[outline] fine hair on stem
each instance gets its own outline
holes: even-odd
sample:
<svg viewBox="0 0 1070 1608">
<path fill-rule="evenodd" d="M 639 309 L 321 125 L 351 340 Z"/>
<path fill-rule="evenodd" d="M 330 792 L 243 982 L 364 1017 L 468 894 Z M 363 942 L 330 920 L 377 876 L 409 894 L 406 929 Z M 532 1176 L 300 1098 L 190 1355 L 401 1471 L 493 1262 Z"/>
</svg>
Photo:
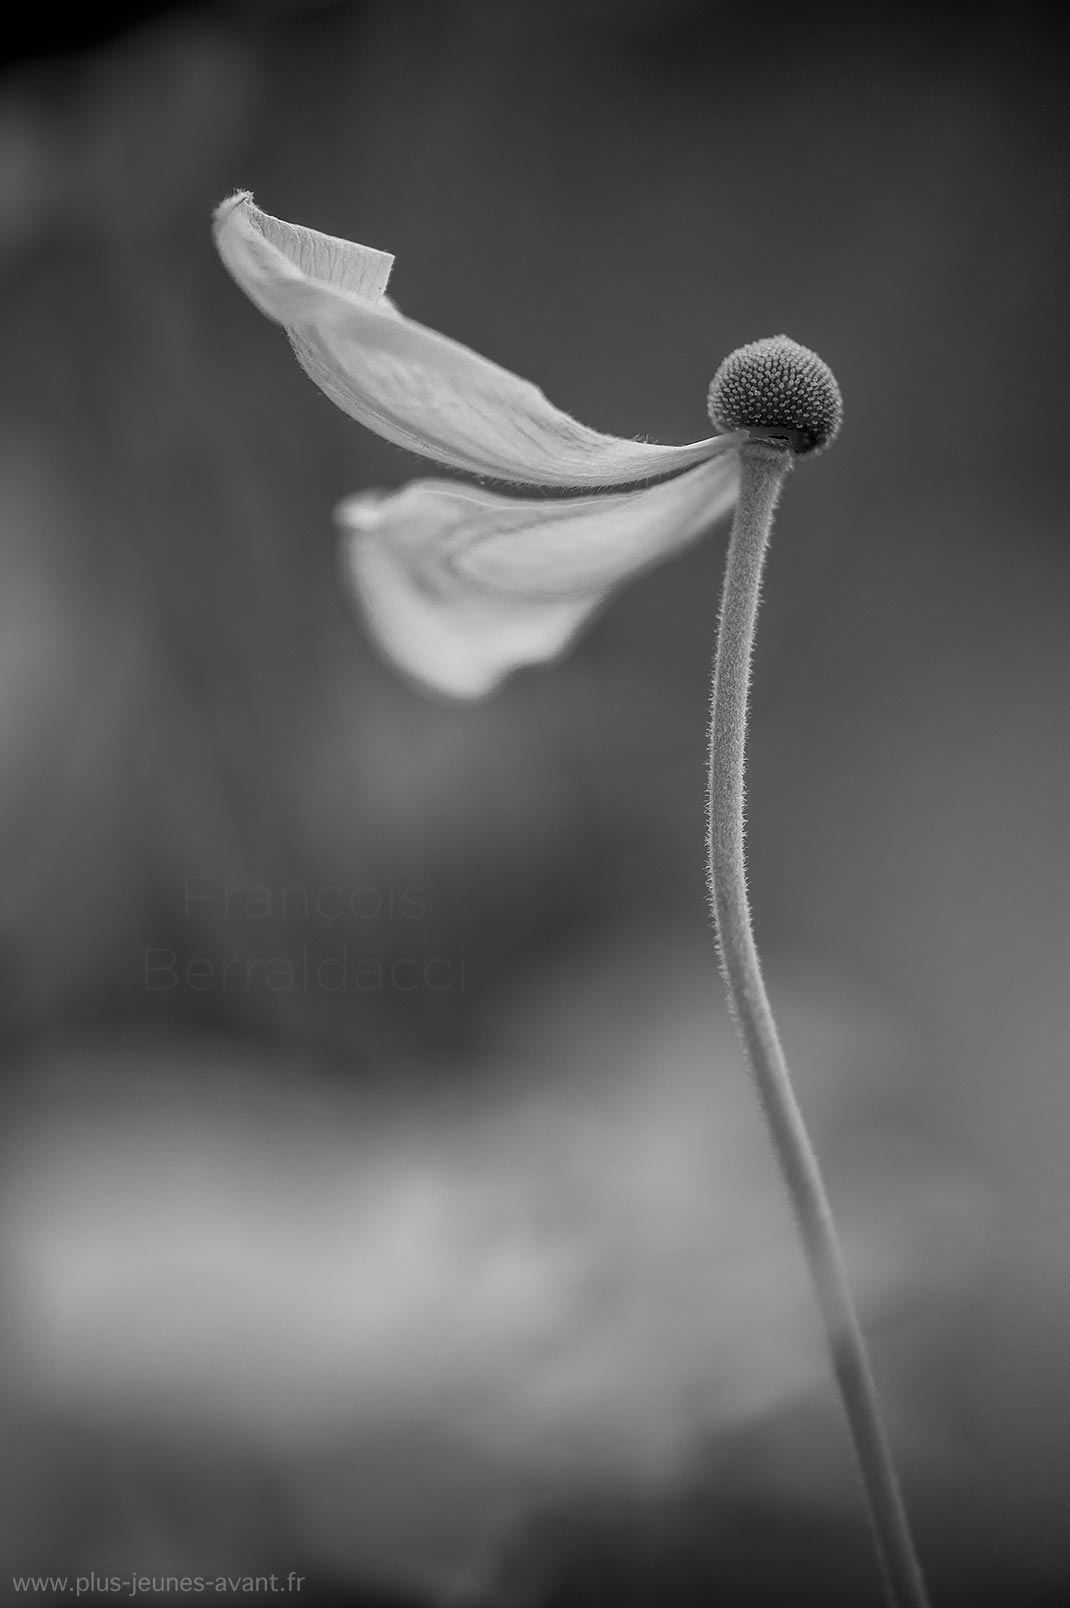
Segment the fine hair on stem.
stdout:
<svg viewBox="0 0 1070 1608">
<path fill-rule="evenodd" d="M 755 437 L 741 448 L 741 481 L 726 567 L 713 678 L 709 750 L 708 834 L 710 899 L 727 993 L 801 1235 L 832 1365 L 857 1458 L 889 1608 L 927 1608 L 928 1600 L 882 1418 L 868 1354 L 850 1290 L 844 1259 L 815 1153 L 796 1098 L 762 976 L 747 899 L 744 827 L 744 767 L 751 658 L 761 580 L 772 517 L 793 454 L 783 442 Z"/>
</svg>

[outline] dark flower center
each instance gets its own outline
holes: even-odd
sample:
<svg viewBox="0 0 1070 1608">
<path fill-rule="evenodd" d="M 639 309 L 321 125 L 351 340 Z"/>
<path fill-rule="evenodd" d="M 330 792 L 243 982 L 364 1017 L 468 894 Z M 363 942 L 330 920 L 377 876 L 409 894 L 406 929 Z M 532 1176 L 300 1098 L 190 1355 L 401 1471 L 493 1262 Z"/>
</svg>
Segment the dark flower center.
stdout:
<svg viewBox="0 0 1070 1608">
<path fill-rule="evenodd" d="M 760 436 L 783 441 L 796 456 L 820 451 L 831 444 L 840 430 L 843 408 L 839 387 L 830 369 L 815 353 L 782 335 L 752 342 L 731 353 L 721 364 L 709 388 L 708 409 L 715 428 L 726 431 L 746 430 Z"/>
</svg>

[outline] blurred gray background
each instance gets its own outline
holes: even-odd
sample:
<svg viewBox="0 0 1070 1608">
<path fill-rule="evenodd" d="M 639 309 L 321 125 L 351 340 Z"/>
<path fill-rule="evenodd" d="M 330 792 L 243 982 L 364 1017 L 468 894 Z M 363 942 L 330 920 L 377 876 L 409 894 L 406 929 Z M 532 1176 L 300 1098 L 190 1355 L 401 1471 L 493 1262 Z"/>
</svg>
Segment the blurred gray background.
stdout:
<svg viewBox="0 0 1070 1608">
<path fill-rule="evenodd" d="M 0 1390 L 11 1535 L 0 1535 L 4 1571 L 102 1573 L 241 1556 L 243 1573 L 302 1568 L 306 1600 L 366 1601 L 361 1590 L 439 1590 L 421 1518 L 410 1537 L 397 1511 L 441 1502 L 409 1396 L 331 1455 L 365 1469 L 345 1503 L 307 1424 L 264 1452 L 259 1401 L 210 1447 L 134 1404 L 114 1413 L 98 1373 L 70 1363 L 94 1343 L 72 1318 L 12 1316 L 59 1241 L 39 1227 L 57 1197 L 78 1220 L 82 1174 L 169 1143 L 183 1112 L 193 1171 L 223 1088 L 238 1177 L 285 1128 L 280 1087 L 381 1155 L 376 1123 L 463 1129 L 548 1087 L 564 1133 L 574 1092 L 610 1087 L 630 1054 L 641 1088 L 694 1063 L 734 1124 L 745 1076 L 724 1021 L 703 903 L 705 710 L 725 529 L 619 594 L 567 660 L 469 708 L 427 702 L 377 658 L 339 589 L 331 509 L 343 495 L 428 472 L 333 409 L 216 262 L 208 229 L 212 206 L 241 185 L 269 212 L 396 253 L 391 291 L 405 311 L 532 379 L 585 423 L 623 436 L 700 439 L 708 379 L 730 348 L 781 330 L 822 353 L 842 382 L 847 422 L 836 450 L 792 474 L 778 519 L 759 631 L 749 782 L 751 888 L 771 988 L 841 1210 L 900 1228 L 872 1333 L 937 1604 L 1059 1602 L 1070 1585 L 1068 1349 L 1070 1345 L 1070 746 L 1070 557 L 1065 500 L 1068 236 L 1066 58 L 1053 13 L 1027 5 L 970 12 L 738 8 L 680 0 L 293 2 L 102 12 L 76 36 L 30 18 L 0 82 L 0 1030 L 6 1055 L 10 1358 Z M 570 1454 L 494 1530 L 487 1600 L 579 1605 L 879 1601 L 835 1405 L 818 1369 L 776 1407 L 731 1418 L 656 1477 L 617 1481 L 611 1455 Z M 401 1536 L 388 1563 L 346 1539 L 349 1520 L 407 1435 L 416 1443 L 384 1501 Z M 268 987 L 258 957 L 315 965 L 344 951 L 370 965 L 368 988 Z M 135 1217 L 153 1186 L 149 1163 L 122 1197 Z M 315 895 L 338 888 L 349 912 L 326 921 Z M 52 1336 L 55 1359 L 27 1368 L 35 1336 Z M 163 1342 L 145 1399 L 168 1393 Z M 740 1194 L 726 1191 L 718 1220 L 741 1224 Z M 684 1055 L 672 1035 L 711 1014 Z M 724 1299 L 750 1312 L 736 1266 Z M 657 1373 L 655 1324 L 639 1374 Z M 644 1156 L 640 1118 L 623 1171 Z"/>
</svg>

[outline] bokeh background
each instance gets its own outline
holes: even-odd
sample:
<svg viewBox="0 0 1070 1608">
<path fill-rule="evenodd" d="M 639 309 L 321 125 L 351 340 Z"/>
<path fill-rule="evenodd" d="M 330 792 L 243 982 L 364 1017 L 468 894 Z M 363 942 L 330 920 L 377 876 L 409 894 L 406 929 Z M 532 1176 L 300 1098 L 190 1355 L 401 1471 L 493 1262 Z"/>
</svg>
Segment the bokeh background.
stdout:
<svg viewBox="0 0 1070 1608">
<path fill-rule="evenodd" d="M 878 1603 L 880 1592 L 787 1218 L 718 991 L 703 890 L 704 723 L 724 529 L 619 595 L 567 660 L 469 708 L 428 701 L 377 659 L 338 584 L 332 508 L 343 495 L 427 471 L 336 412 L 215 261 L 207 225 L 215 202 L 246 185 L 269 212 L 395 252 L 392 292 L 404 310 L 526 375 L 591 426 L 673 442 L 702 437 L 707 380 L 728 349 L 782 330 L 823 353 L 844 387 L 847 427 L 834 452 L 794 473 L 779 518 L 761 618 L 750 759 L 751 887 L 768 977 L 843 1227 L 937 1604 L 1061 1603 L 1070 1584 L 1065 1495 L 1070 1474 L 1070 854 L 1070 565 L 1065 490 L 1068 111 L 1055 13 L 1024 6 L 949 11 L 735 8 L 689 0 L 376 0 L 93 9 L 76 24 L 28 14 L 10 34 L 0 90 L 0 978 L 4 1059 L 0 1596 L 8 1575 L 304 1575 L 302 1602 L 580 1605 Z"/>
</svg>

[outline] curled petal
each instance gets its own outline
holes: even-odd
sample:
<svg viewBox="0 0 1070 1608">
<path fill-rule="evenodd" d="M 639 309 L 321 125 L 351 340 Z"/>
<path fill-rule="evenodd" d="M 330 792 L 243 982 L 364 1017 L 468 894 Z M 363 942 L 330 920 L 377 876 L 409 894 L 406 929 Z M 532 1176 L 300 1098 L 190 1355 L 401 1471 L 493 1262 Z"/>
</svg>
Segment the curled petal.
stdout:
<svg viewBox="0 0 1070 1608">
<path fill-rule="evenodd" d="M 669 482 L 628 494 L 554 500 L 519 500 L 443 481 L 418 481 L 393 494 L 366 493 L 344 501 L 337 514 L 345 536 L 344 564 L 369 625 L 389 656 L 410 674 L 439 691 L 458 697 L 476 697 L 491 691 L 511 670 L 559 655 L 611 588 L 691 541 L 734 504 L 738 483 L 738 455 L 728 452 Z"/>
<path fill-rule="evenodd" d="M 286 328 L 299 361 L 316 384 L 345 412 L 391 442 L 467 473 L 525 484 L 563 487 L 624 485 L 680 471 L 721 453 L 742 438 L 739 434 L 717 437 L 682 447 L 624 440 L 592 431 L 555 408 L 538 388 L 462 345 L 402 316 L 384 294 L 393 260 L 390 255 L 271 218 L 255 206 L 248 192 L 238 192 L 216 210 L 214 229 L 217 247 L 231 275 L 263 312 Z"/>
</svg>

